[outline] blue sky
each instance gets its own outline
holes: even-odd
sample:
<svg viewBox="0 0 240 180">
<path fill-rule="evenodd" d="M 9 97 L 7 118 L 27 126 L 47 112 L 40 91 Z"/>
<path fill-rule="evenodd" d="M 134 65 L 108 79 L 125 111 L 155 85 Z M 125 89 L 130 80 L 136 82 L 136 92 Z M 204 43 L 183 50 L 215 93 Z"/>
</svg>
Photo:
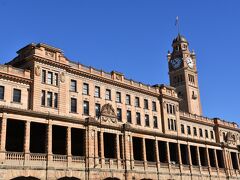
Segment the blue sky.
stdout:
<svg viewBox="0 0 240 180">
<path fill-rule="evenodd" d="M 239 74 L 240 60 L 239 54 L 240 50 L 240 0 L 204 0 L 200 1 L 184 0 L 95 0 L 84 1 L 80 0 L 53 0 L 49 1 L 45 0 L 38 1 L 28 0 L 0 0 L 0 62 L 4 63 L 16 56 L 16 51 L 27 44 L 33 42 L 44 42 L 62 49 L 67 57 L 84 64 L 108 71 L 115 70 L 123 73 L 127 77 L 148 84 L 169 84 L 166 52 L 171 49 L 171 43 L 177 32 L 174 22 L 177 14 L 180 18 L 180 32 L 189 40 L 190 48 L 195 50 L 197 57 L 201 98 L 204 116 L 220 118 L 240 123 L 240 78 Z"/>
</svg>

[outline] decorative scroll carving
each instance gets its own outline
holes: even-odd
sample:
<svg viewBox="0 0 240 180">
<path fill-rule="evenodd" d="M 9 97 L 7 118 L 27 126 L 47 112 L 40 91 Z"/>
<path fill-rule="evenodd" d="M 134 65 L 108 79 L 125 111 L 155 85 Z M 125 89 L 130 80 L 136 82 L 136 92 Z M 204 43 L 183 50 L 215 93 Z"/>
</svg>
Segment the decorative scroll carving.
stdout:
<svg viewBox="0 0 240 180">
<path fill-rule="evenodd" d="M 226 142 L 229 144 L 235 144 L 237 140 L 236 137 L 236 135 L 235 134 L 231 132 L 227 132 L 225 139 L 225 143 Z"/>
<path fill-rule="evenodd" d="M 60 80 L 63 84 L 65 81 L 65 76 L 64 72 L 61 72 L 60 76 Z"/>
<path fill-rule="evenodd" d="M 100 116 L 101 120 L 105 121 L 103 122 L 108 122 L 117 123 L 117 117 L 114 109 L 111 104 L 108 103 L 108 104 L 103 105 L 102 110 L 101 108 Z"/>
<path fill-rule="evenodd" d="M 41 69 L 39 65 L 38 64 L 35 68 L 35 74 L 36 76 L 40 76 L 41 72 Z"/>
<path fill-rule="evenodd" d="M 46 49 L 45 54 L 47 56 L 53 58 L 54 56 L 54 52 L 48 51 Z"/>
</svg>

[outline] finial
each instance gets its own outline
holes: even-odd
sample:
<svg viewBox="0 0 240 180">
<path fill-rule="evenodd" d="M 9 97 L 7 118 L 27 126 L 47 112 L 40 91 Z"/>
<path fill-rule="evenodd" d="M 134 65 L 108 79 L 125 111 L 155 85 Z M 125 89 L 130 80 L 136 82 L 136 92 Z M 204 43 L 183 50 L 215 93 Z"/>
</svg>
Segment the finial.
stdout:
<svg viewBox="0 0 240 180">
<path fill-rule="evenodd" d="M 177 26 L 178 35 L 180 35 L 179 22 L 179 16 L 176 16 L 175 25 L 176 26 Z"/>
</svg>

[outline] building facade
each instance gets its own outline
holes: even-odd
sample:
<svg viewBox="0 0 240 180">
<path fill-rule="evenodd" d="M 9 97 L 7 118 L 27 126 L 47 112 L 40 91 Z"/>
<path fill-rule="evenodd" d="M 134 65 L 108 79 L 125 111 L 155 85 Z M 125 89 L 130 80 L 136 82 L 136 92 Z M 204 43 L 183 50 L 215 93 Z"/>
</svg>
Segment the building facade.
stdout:
<svg viewBox="0 0 240 180">
<path fill-rule="evenodd" d="M 195 53 L 189 50 L 189 42 L 179 34 L 172 43 L 173 50 L 168 55 L 170 86 L 164 85 L 158 85 L 150 86 L 125 78 L 123 74 L 115 71 L 108 73 L 70 61 L 60 49 L 44 44 L 30 44 L 18 51 L 17 57 L 4 65 L 0 65 L 0 115 L 1 119 L 0 152 L 0 179 L 39 179 L 43 180 L 64 179 L 118 179 L 122 180 L 155 179 L 239 179 L 240 175 L 239 156 L 240 132 L 237 124 L 225 121 L 218 118 L 211 119 L 203 116 L 201 106 Z"/>
</svg>

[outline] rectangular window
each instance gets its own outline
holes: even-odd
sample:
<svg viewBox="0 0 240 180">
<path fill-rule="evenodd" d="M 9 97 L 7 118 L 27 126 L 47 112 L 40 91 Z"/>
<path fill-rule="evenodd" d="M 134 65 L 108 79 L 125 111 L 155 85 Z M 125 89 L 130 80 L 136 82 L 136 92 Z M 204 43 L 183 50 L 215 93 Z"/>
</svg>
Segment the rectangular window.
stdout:
<svg viewBox="0 0 240 180">
<path fill-rule="evenodd" d="M 171 125 L 171 130 L 174 130 L 174 120 L 172 119 L 170 119 Z"/>
<path fill-rule="evenodd" d="M 71 80 L 71 82 L 70 91 L 75 92 L 77 92 L 77 81 L 75 80 Z"/>
<path fill-rule="evenodd" d="M 84 95 L 88 95 L 89 93 L 89 85 L 86 83 L 84 83 L 83 86 L 83 93 Z"/>
<path fill-rule="evenodd" d="M 140 102 L 139 97 L 135 97 L 135 107 L 140 107 Z"/>
<path fill-rule="evenodd" d="M 181 124 L 181 133 L 184 134 L 185 134 L 185 129 L 183 124 Z"/>
<path fill-rule="evenodd" d="M 84 101 L 83 106 L 84 113 L 83 111 L 84 115 L 89 115 L 89 102 L 88 101 Z"/>
<path fill-rule="evenodd" d="M 193 127 L 194 136 L 197 136 L 197 131 L 196 127 Z"/>
<path fill-rule="evenodd" d="M 105 97 L 106 100 L 111 100 L 111 90 L 107 89 L 106 88 Z"/>
<path fill-rule="evenodd" d="M 127 121 L 128 123 L 132 123 L 131 111 L 127 110 Z"/>
<path fill-rule="evenodd" d="M 53 84 L 53 73 L 52 72 L 48 72 L 48 76 L 47 79 L 48 77 L 47 82 L 49 84 Z"/>
<path fill-rule="evenodd" d="M 95 106 L 95 116 L 98 118 L 100 115 L 100 104 L 96 103 Z"/>
<path fill-rule="evenodd" d="M 20 103 L 21 101 L 21 90 L 17 89 L 14 89 L 13 94 L 13 102 L 17 102 Z"/>
<path fill-rule="evenodd" d="M 175 106 L 171 104 L 167 104 L 167 112 L 168 114 L 172 114 L 175 115 L 176 114 L 175 110 Z"/>
<path fill-rule="evenodd" d="M 58 108 L 58 94 L 56 93 L 54 93 L 54 108 Z"/>
<path fill-rule="evenodd" d="M 75 98 L 71 98 L 71 112 L 76 113 L 77 113 L 77 99 Z"/>
<path fill-rule="evenodd" d="M 149 119 L 149 115 L 145 115 L 145 126 L 149 127 L 150 126 Z"/>
<path fill-rule="evenodd" d="M 41 105 L 44 106 L 45 106 L 45 102 L 46 94 L 45 90 L 42 90 L 41 99 Z"/>
<path fill-rule="evenodd" d="M 121 93 L 120 92 L 116 92 L 116 102 L 121 103 Z"/>
<path fill-rule="evenodd" d="M 154 128 L 158 128 L 158 121 L 156 116 L 153 116 L 153 120 Z"/>
<path fill-rule="evenodd" d="M 171 122 L 169 118 L 168 119 L 168 129 L 171 130 Z"/>
<path fill-rule="evenodd" d="M 136 123 L 137 125 L 141 125 L 141 115 L 138 111 L 136 114 Z"/>
<path fill-rule="evenodd" d="M 0 86 L 0 100 L 4 100 L 4 93 L 5 89 L 4 86 Z"/>
<path fill-rule="evenodd" d="M 117 117 L 118 121 L 122 121 L 122 110 L 119 108 L 117 108 Z"/>
<path fill-rule="evenodd" d="M 187 129 L 188 135 L 191 135 L 191 130 L 190 126 L 187 126 Z"/>
<path fill-rule="evenodd" d="M 211 139 L 214 139 L 214 135 L 213 131 L 210 131 L 211 135 Z"/>
<path fill-rule="evenodd" d="M 56 83 L 54 83 L 57 87 L 58 85 L 58 73 L 55 73 L 54 76 L 54 82 Z"/>
<path fill-rule="evenodd" d="M 199 128 L 199 133 L 200 137 L 203 137 L 203 132 L 201 128 Z"/>
<path fill-rule="evenodd" d="M 208 138 L 208 130 L 205 130 L 205 137 Z"/>
<path fill-rule="evenodd" d="M 129 105 L 131 104 L 131 100 L 130 95 L 127 94 L 126 97 L 126 104 Z"/>
<path fill-rule="evenodd" d="M 152 111 L 157 111 L 156 104 L 156 102 L 154 100 L 152 103 Z"/>
<path fill-rule="evenodd" d="M 46 70 L 42 70 L 42 83 L 46 83 Z"/>
<path fill-rule="evenodd" d="M 48 107 L 52 107 L 52 92 L 47 92 L 47 105 Z"/>
<path fill-rule="evenodd" d="M 147 109 L 148 109 L 148 100 L 146 99 L 144 99 L 144 108 Z"/>
<path fill-rule="evenodd" d="M 94 96 L 98 98 L 100 98 L 100 87 L 96 86 L 95 87 L 95 92 Z"/>
</svg>

